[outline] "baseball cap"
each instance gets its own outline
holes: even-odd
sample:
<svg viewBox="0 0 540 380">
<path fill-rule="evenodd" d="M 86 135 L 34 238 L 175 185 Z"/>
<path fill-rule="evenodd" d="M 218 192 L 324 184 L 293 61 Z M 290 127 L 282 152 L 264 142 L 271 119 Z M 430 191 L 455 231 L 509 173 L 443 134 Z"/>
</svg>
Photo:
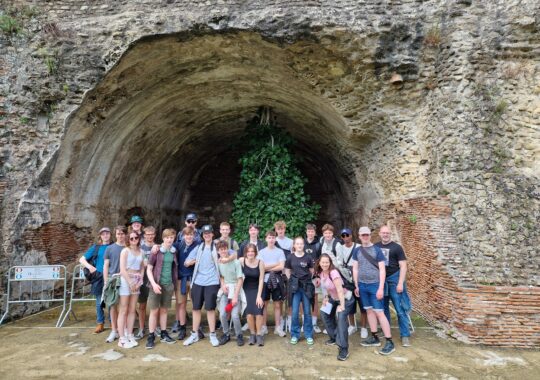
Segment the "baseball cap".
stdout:
<svg viewBox="0 0 540 380">
<path fill-rule="evenodd" d="M 136 222 L 141 223 L 143 223 L 143 221 L 142 217 L 138 216 L 139 215 L 136 215 L 132 216 L 130 220 L 130 224 L 132 224 Z"/>
<path fill-rule="evenodd" d="M 104 232 L 109 232 L 109 233 L 111 232 L 109 228 L 108 227 L 104 227 L 99 230 L 99 234 L 103 233 Z"/>
<path fill-rule="evenodd" d="M 197 215 L 194 213 L 188 213 L 185 218 L 186 222 L 188 220 L 197 220 Z"/>
<path fill-rule="evenodd" d="M 201 233 L 209 232 L 213 232 L 213 227 L 210 225 L 204 225 L 201 230 L 203 232 Z"/>
<path fill-rule="evenodd" d="M 366 226 L 362 226 L 364 227 L 360 227 L 359 231 L 359 235 L 367 234 L 371 234 L 371 230 Z"/>
<path fill-rule="evenodd" d="M 352 233 L 351 229 L 347 228 L 345 228 L 341 230 L 340 235 L 346 234 L 351 235 L 352 235 Z"/>
</svg>

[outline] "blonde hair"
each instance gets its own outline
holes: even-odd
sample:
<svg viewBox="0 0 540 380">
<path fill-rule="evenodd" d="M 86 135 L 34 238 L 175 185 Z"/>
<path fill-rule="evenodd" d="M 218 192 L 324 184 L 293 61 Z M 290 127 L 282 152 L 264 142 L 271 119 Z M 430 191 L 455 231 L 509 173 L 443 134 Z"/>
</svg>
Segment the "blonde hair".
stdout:
<svg viewBox="0 0 540 380">
<path fill-rule="evenodd" d="M 165 239 L 167 237 L 174 236 L 175 238 L 176 234 L 176 231 L 174 229 L 170 228 L 166 229 L 162 232 L 162 239 Z"/>
<path fill-rule="evenodd" d="M 286 228 L 286 224 L 285 221 L 280 220 L 280 221 L 275 222 L 274 227 L 274 228 L 278 229 L 276 228 Z"/>
</svg>

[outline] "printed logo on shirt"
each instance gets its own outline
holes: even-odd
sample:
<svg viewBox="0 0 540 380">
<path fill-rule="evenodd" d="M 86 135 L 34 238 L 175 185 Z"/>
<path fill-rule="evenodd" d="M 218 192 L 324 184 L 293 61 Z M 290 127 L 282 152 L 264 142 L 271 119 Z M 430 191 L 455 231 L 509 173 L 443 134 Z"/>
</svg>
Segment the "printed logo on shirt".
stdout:
<svg viewBox="0 0 540 380">
<path fill-rule="evenodd" d="M 382 251 L 385 257 L 385 266 L 388 266 L 389 264 L 389 259 L 390 249 L 388 248 L 381 248 Z"/>
</svg>

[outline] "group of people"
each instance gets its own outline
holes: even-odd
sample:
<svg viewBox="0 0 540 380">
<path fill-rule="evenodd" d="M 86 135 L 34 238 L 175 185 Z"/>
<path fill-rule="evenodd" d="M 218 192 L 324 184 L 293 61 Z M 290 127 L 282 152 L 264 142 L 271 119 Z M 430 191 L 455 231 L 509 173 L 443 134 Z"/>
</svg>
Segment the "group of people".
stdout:
<svg viewBox="0 0 540 380">
<path fill-rule="evenodd" d="M 406 288 L 407 261 L 402 247 L 392 240 L 390 228 L 382 225 L 379 232 L 381 241 L 376 244 L 371 243 L 371 230 L 362 226 L 358 232 L 361 243 L 355 243 L 350 228 L 343 228 L 336 237 L 333 225 L 325 224 L 322 228 L 322 237 L 318 238 L 315 224 L 307 224 L 305 236 L 292 239 L 286 236 L 286 222 L 276 221 L 273 230 L 265 232 L 264 241 L 259 238 L 259 228 L 255 223 L 249 226 L 249 238 L 239 244 L 231 236 L 231 226 L 226 221 L 220 224 L 219 237 L 215 238 L 212 225 L 205 225 L 197 230 L 197 214 L 189 213 L 185 219 L 185 225 L 178 233 L 170 227 L 162 231 L 161 244 L 156 244 L 156 229 L 151 226 L 144 227 L 141 216 L 132 216 L 128 228 L 118 225 L 114 230 L 115 242 L 111 238 L 111 230 L 105 226 L 99 232 L 99 240 L 80 259 L 80 264 L 92 274 L 92 293 L 96 296 L 97 334 L 104 331 L 105 316 L 102 300 L 110 291 L 119 293 L 119 301 L 109 307 L 111 331 L 106 341 L 111 343 L 118 339 L 118 345 L 123 348 L 134 348 L 145 335 L 146 311 L 149 307 L 147 349 L 153 349 L 158 337 L 160 342 L 171 344 L 181 339 L 186 347 L 206 337 L 201 328 L 201 311 L 204 305 L 209 331 L 208 337 L 212 347 L 227 344 L 233 335 L 239 347 L 245 344 L 243 331 L 249 330 L 248 345 L 263 346 L 268 329 L 268 306 L 272 300 L 276 335 L 284 338 L 290 332 L 290 344 L 297 345 L 303 335 L 308 345 L 314 345 L 314 333 L 322 333 L 317 324 L 319 315 L 323 322 L 327 345 L 337 345 L 339 361 L 349 358 L 349 336 L 357 331 L 355 315 L 359 306 L 361 346 L 382 346 L 378 331 L 379 325 L 386 340 L 379 354 L 390 355 L 395 349 L 390 327 L 390 300 L 396 310 L 402 346 L 410 346 L 409 312 L 410 303 Z M 170 331 L 179 335 L 174 339 L 167 328 L 167 314 L 175 295 L 175 320 Z M 192 327 L 188 332 L 187 297 L 192 301 Z M 138 332 L 134 335 L 134 326 L 138 316 Z M 220 327 L 223 333 L 219 338 L 216 332 Z M 242 327 L 243 317 L 248 322 Z"/>
</svg>

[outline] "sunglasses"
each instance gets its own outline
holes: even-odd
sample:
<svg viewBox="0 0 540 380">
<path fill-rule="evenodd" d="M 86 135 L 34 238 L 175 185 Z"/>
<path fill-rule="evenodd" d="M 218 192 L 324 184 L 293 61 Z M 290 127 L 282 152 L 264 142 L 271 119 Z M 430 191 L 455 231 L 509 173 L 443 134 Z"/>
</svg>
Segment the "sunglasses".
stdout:
<svg viewBox="0 0 540 380">
<path fill-rule="evenodd" d="M 139 237 L 137 236 L 133 237 L 130 237 L 129 240 L 131 241 L 135 241 L 139 240 Z"/>
<path fill-rule="evenodd" d="M 187 220 L 187 223 L 190 224 L 194 224 L 198 221 L 194 220 Z"/>
<path fill-rule="evenodd" d="M 341 234 L 341 237 L 348 237 L 351 235 L 349 234 Z"/>
</svg>

